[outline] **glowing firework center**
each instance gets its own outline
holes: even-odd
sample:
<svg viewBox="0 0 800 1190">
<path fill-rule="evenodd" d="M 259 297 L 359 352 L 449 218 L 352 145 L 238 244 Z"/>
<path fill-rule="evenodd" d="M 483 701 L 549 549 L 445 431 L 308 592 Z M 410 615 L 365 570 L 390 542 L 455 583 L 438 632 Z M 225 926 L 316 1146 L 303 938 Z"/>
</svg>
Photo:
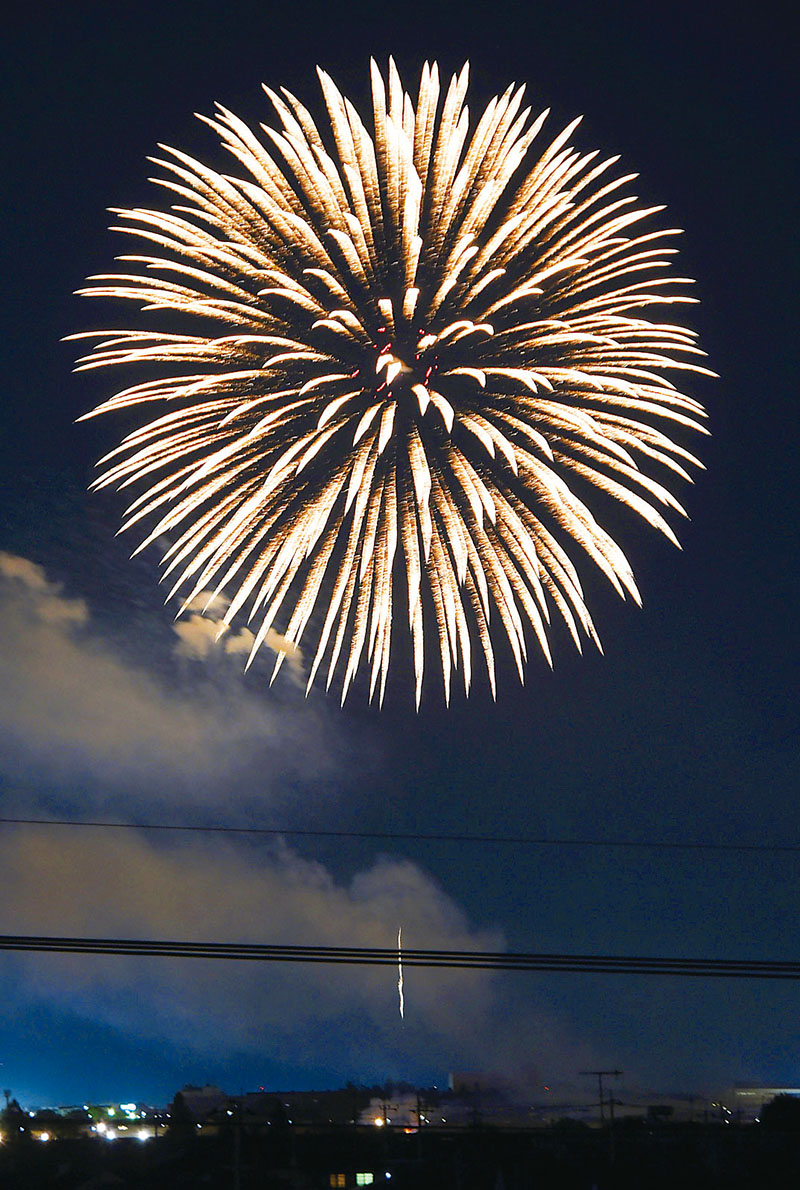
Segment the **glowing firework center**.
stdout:
<svg viewBox="0 0 800 1190">
<path fill-rule="evenodd" d="M 222 174 L 176 150 L 166 149 L 157 183 L 176 200 L 171 210 L 120 210 L 121 230 L 148 243 L 148 251 L 122 257 L 127 271 L 95 278 L 85 294 L 123 299 L 143 312 L 142 328 L 89 333 L 99 340 L 82 368 L 154 364 L 161 374 L 118 392 L 94 413 L 150 405 L 155 414 L 106 457 L 97 486 L 136 486 L 124 526 L 147 525 L 142 545 L 167 538 L 164 576 L 187 606 L 200 596 L 226 599 L 225 625 L 246 613 L 255 632 L 251 661 L 275 625 L 289 647 L 309 653 L 308 687 L 322 665 L 344 696 L 365 663 L 371 695 L 384 696 L 396 626 L 409 624 L 418 703 L 431 648 L 448 698 L 455 672 L 468 692 L 476 657 L 495 688 L 495 646 L 504 639 L 522 678 L 530 642 L 549 660 L 549 619 L 556 610 L 580 649 L 583 636 L 597 641 L 573 556 L 574 547 L 599 568 L 619 594 L 639 599 L 630 564 L 591 507 L 598 492 L 619 501 L 675 542 L 662 510 L 684 513 L 666 485 L 698 462 L 672 435 L 702 428 L 703 408 L 669 377 L 702 371 L 694 332 L 668 318 L 666 308 L 693 300 L 682 291 L 690 281 L 670 274 L 675 228 L 653 231 L 639 226 L 662 208 L 641 209 L 625 190 L 635 175 L 613 176 L 615 162 L 569 146 L 576 121 L 533 155 L 547 112 L 534 119 L 514 85 L 489 103 L 470 135 L 466 67 L 442 89 L 436 66 L 425 65 L 416 99 L 406 93 L 391 61 L 387 84 L 372 63 L 373 132 L 323 71 L 319 73 L 329 120 L 323 133 L 294 95 L 267 90 L 281 124 L 258 135 L 223 106 L 208 123 L 237 162 L 238 174 Z"/>
</svg>

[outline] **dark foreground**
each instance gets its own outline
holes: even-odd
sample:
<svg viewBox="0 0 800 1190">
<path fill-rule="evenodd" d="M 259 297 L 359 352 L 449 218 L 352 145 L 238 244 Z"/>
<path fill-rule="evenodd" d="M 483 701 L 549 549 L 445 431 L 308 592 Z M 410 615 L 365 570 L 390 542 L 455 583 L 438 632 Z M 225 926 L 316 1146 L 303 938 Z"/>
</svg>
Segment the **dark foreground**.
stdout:
<svg viewBox="0 0 800 1190">
<path fill-rule="evenodd" d="M 235 1126 L 213 1136 L 165 1136 L 147 1141 L 80 1139 L 39 1142 L 28 1139 L 0 1146 L 0 1187 L 4 1190 L 171 1190 L 194 1187 L 212 1190 L 325 1190 L 370 1185 L 387 1190 L 655 1190 L 729 1190 L 751 1188 L 769 1190 L 800 1185 L 800 1134 L 769 1131 L 761 1127 L 680 1125 L 629 1127 L 620 1123 L 613 1132 L 566 1126 L 522 1131 L 485 1129 L 407 1133 L 386 1128 L 276 1129 L 268 1135 L 255 1135 Z"/>
</svg>

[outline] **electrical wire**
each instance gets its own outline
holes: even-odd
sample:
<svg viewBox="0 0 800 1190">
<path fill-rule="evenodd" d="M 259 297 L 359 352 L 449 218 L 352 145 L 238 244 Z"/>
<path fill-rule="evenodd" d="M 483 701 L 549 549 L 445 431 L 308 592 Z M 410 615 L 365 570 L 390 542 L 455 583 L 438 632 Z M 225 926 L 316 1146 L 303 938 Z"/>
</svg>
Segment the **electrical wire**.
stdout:
<svg viewBox="0 0 800 1190">
<path fill-rule="evenodd" d="M 777 960 L 733 960 L 509 952 L 403 949 L 403 967 L 493 970 L 499 971 L 678 976 L 800 980 L 800 962 Z M 147 957 L 194 958 L 218 960 L 336 964 L 368 966 L 394 966 L 397 962 L 397 949 L 174 941 L 1 935 L 0 950 L 47 953 Z"/>
<path fill-rule="evenodd" d="M 277 827 L 273 828 L 219 825 L 164 824 L 144 822 L 137 823 L 114 821 L 0 817 L 0 825 L 17 825 L 241 835 L 281 837 L 298 837 L 387 841 L 443 842 L 574 848 L 593 848 L 762 853 L 800 853 L 800 844 L 719 843 L 708 841 L 686 841 L 535 837 L 522 835 L 485 835 L 470 833 L 363 831 Z"/>
</svg>

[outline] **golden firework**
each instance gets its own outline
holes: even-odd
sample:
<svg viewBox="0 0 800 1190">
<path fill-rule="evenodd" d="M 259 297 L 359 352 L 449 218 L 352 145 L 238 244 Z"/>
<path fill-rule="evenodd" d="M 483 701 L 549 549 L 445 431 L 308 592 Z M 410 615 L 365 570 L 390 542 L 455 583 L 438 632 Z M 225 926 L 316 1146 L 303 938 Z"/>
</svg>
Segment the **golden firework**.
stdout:
<svg viewBox="0 0 800 1190">
<path fill-rule="evenodd" d="M 207 122 L 238 163 L 236 175 L 223 174 L 169 147 L 155 182 L 178 199 L 169 210 L 119 210 L 123 231 L 150 243 L 149 254 L 123 255 L 133 271 L 90 278 L 87 295 L 123 299 L 148 312 L 165 312 L 166 328 L 105 331 L 82 367 L 153 365 L 147 379 L 114 395 L 93 413 L 153 405 L 158 413 L 105 458 L 96 487 L 138 485 L 123 526 L 149 525 L 143 546 L 167 535 L 166 570 L 187 606 L 203 591 L 229 598 L 224 624 L 246 611 L 256 627 L 251 659 L 276 623 L 290 646 L 314 636 L 308 687 L 323 663 L 345 697 L 363 659 L 369 667 L 370 695 L 384 696 L 395 622 L 408 620 L 419 704 L 427 638 L 436 642 L 446 698 L 457 670 L 468 693 L 477 652 L 495 689 L 493 633 L 504 633 L 522 677 L 530 633 L 550 661 L 546 623 L 555 607 L 580 649 L 582 632 L 597 641 L 575 566 L 564 546 L 571 540 L 592 559 L 619 593 L 640 600 L 629 563 L 579 494 L 600 488 L 676 542 L 657 505 L 683 511 L 665 485 L 642 468 L 689 479 L 685 465 L 699 462 L 670 436 L 675 428 L 701 429 L 702 405 L 679 390 L 666 373 L 704 372 L 694 331 L 662 320 L 664 306 L 693 301 L 669 270 L 677 229 L 641 230 L 658 208 L 641 209 L 625 190 L 635 175 L 615 176 L 616 161 L 570 147 L 576 120 L 534 154 L 547 111 L 532 120 L 519 86 L 492 100 L 470 133 L 466 65 L 441 94 L 438 69 L 426 63 L 414 102 L 390 60 L 387 83 L 372 63 L 372 131 L 324 72 L 318 71 L 328 117 L 322 129 L 293 94 L 266 89 L 281 126 L 256 133 L 222 105 Z"/>
</svg>

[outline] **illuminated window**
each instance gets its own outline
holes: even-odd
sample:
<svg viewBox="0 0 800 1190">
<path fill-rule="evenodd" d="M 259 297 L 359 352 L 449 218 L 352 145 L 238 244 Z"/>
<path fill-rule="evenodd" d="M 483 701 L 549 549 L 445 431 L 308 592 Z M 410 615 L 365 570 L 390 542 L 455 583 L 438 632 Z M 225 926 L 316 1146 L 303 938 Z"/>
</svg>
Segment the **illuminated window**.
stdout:
<svg viewBox="0 0 800 1190">
<path fill-rule="evenodd" d="M 336 1188 L 346 1187 L 346 1173 L 331 1173 L 330 1175 L 329 1182 L 331 1187 Z"/>
<path fill-rule="evenodd" d="M 356 1185 L 361 1186 L 372 1185 L 374 1181 L 374 1176 L 372 1172 L 361 1172 L 355 1174 Z"/>
</svg>

